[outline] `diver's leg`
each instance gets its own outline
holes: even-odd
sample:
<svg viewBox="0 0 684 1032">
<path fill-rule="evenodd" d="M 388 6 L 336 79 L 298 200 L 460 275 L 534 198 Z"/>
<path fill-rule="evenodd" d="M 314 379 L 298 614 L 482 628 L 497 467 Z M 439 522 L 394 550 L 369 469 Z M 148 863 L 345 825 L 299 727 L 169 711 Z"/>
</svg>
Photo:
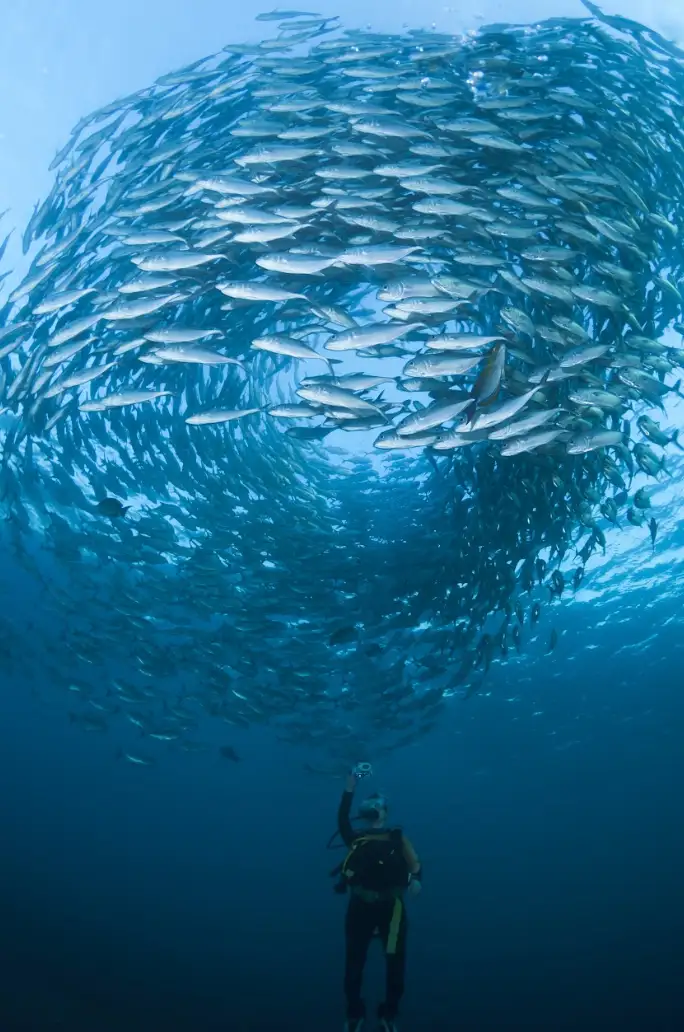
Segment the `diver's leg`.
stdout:
<svg viewBox="0 0 684 1032">
<path fill-rule="evenodd" d="M 400 1001 L 404 992 L 407 924 L 406 909 L 402 900 L 395 900 L 387 909 L 383 923 L 382 931 L 386 957 L 386 997 L 378 1012 L 379 1018 L 393 1021 L 397 1014 Z"/>
<path fill-rule="evenodd" d="M 345 922 L 346 954 L 344 988 L 347 1004 L 347 1019 L 359 1019 L 365 1017 L 365 1006 L 361 998 L 362 981 L 368 948 L 375 927 L 374 908 L 353 895 L 349 902 Z"/>
</svg>

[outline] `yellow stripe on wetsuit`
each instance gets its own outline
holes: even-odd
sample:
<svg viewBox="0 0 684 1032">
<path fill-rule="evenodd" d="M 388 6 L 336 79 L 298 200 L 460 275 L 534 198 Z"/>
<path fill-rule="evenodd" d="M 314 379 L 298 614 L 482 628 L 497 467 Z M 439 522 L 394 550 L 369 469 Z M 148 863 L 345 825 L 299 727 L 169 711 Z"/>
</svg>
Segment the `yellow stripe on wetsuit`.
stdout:
<svg viewBox="0 0 684 1032">
<path fill-rule="evenodd" d="M 391 955 L 396 953 L 398 939 L 403 912 L 403 903 L 401 898 L 397 897 L 395 901 L 389 928 L 386 947 L 386 954 Z"/>
</svg>

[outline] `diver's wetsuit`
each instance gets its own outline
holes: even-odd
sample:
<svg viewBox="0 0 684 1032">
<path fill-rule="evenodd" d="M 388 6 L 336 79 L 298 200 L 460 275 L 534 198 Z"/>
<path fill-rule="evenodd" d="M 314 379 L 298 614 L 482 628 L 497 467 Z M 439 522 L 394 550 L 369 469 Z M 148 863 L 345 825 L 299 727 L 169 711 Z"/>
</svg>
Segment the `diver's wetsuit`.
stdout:
<svg viewBox="0 0 684 1032">
<path fill-rule="evenodd" d="M 408 872 L 418 867 L 418 860 L 410 842 L 402 835 L 403 853 L 407 863 L 407 878 L 403 885 L 392 886 L 383 898 L 369 900 L 352 888 L 345 924 L 346 954 L 344 987 L 347 1003 L 347 1017 L 354 1020 L 365 1016 L 365 1010 L 361 995 L 362 980 L 369 943 L 376 934 L 382 939 L 386 957 L 386 999 L 382 1009 L 382 1017 L 395 1018 L 404 989 L 404 982 L 407 918 L 402 896 L 408 882 Z M 355 831 L 350 820 L 353 793 L 344 791 L 338 811 L 338 829 L 344 842 L 349 848 L 360 835 L 387 835 L 389 829 Z"/>
</svg>

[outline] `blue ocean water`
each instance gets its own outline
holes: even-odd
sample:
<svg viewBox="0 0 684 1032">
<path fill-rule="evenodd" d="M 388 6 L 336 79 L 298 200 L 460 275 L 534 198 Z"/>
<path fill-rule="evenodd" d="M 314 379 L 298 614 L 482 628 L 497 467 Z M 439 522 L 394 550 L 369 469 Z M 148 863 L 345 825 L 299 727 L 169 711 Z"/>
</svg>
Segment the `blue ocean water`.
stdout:
<svg viewBox="0 0 684 1032">
<path fill-rule="evenodd" d="M 367 739 L 374 780 L 390 799 L 391 817 L 407 829 L 424 865 L 424 891 L 409 906 L 408 978 L 400 1028 L 407 1030 L 608 1028 L 668 1032 L 682 1027 L 682 758 L 681 633 L 678 579 L 682 546 L 679 522 L 682 464 L 674 455 L 654 504 L 660 526 L 655 550 L 644 527 L 606 531 L 606 551 L 589 559 L 581 588 L 548 605 L 522 653 L 494 663 L 480 690 L 467 699 L 450 697 L 427 736 L 385 753 Z M 332 893 L 328 871 L 340 856 L 324 849 L 335 823 L 344 767 L 338 751 L 283 742 L 278 729 L 258 721 L 247 729 L 212 720 L 202 734 L 208 750 L 191 756 L 169 747 L 149 769 L 127 763 L 116 753 L 139 745 L 138 731 L 113 722 L 107 733 L 86 733 L 64 688 L 63 626 L 83 615 L 61 610 L 48 582 L 37 580 L 8 545 L 2 560 L 2 655 L 0 919 L 0 1030 L 261 1030 L 342 1028 L 343 900 Z M 19 227 L 53 182 L 46 167 L 78 117 L 234 39 L 259 39 L 250 9 L 122 4 L 105 16 L 75 2 L 14 7 L 2 44 L 2 93 L 14 102 L 3 115 L 0 183 Z M 398 13 L 378 9 L 377 29 L 426 23 L 427 15 L 405 4 Z M 371 956 L 367 975 L 369 1003 L 381 999 L 380 952 Z M 95 679 L 125 675 L 104 651 L 97 656 Z M 373 22 L 372 11 L 352 5 L 338 12 L 349 25 Z M 460 30 L 469 19 L 439 10 L 443 29 Z M 522 21 L 562 13 L 543 9 L 519 12 Z M 667 407 L 670 425 L 682 423 L 677 402 Z M 550 656 L 545 649 L 552 627 L 560 639 Z M 482 10 L 488 21 L 504 20 L 502 10 Z M 237 762 L 219 751 L 233 748 Z"/>
<path fill-rule="evenodd" d="M 682 893 L 678 862 L 684 846 L 680 810 L 682 708 L 678 632 L 662 627 L 677 605 L 671 598 L 650 609 L 657 633 L 647 645 L 624 656 L 625 624 L 607 633 L 605 649 L 595 649 L 591 605 L 576 605 L 566 624 L 579 659 L 572 664 L 559 652 L 520 685 L 517 705 L 505 700 L 512 688 L 502 676 L 489 697 L 472 699 L 427 739 L 382 761 L 382 784 L 424 862 L 424 892 L 411 903 L 408 977 L 402 1025 L 421 1029 L 608 1028 L 676 1030 L 682 1017 L 680 979 Z M 339 784 L 307 776 L 294 752 L 253 731 L 234 739 L 245 760 L 228 768 L 216 757 L 183 757 L 144 773 L 115 763 L 100 740 L 65 724 L 59 705 L 38 705 L 18 670 L 4 685 L 2 828 L 2 958 L 0 988 L 5 1029 L 213 1029 L 339 1028 L 341 1023 L 342 901 L 330 891 L 325 840 L 334 829 Z M 381 998 L 380 953 L 369 958 L 369 1000 Z M 637 589 L 627 628 L 643 636 Z"/>
</svg>

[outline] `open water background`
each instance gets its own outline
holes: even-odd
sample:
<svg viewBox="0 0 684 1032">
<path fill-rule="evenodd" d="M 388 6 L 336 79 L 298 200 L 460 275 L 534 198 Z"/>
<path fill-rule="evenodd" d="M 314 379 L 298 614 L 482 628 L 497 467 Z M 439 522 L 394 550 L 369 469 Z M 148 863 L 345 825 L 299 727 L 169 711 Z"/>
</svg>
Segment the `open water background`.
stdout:
<svg viewBox="0 0 684 1032">
<path fill-rule="evenodd" d="M 684 1027 L 682 981 L 684 908 L 682 790 L 684 786 L 680 496 L 678 474 L 667 495 L 666 544 L 653 560 L 643 534 L 612 541 L 574 601 L 555 619 L 562 638 L 556 653 L 495 668 L 484 695 L 451 703 L 447 717 L 429 737 L 381 761 L 378 781 L 425 862 L 424 894 L 411 905 L 408 982 L 401 1027 L 409 1032 L 604 1029 L 673 1032 Z M 0 1030 L 264 1032 L 277 1029 L 330 1030 L 342 1028 L 343 905 L 326 878 L 336 857 L 323 849 L 333 826 L 341 782 L 305 772 L 306 756 L 262 728 L 229 736 L 243 763 L 229 764 L 214 751 L 141 770 L 116 762 L 99 735 L 87 736 L 66 720 L 66 704 L 35 678 L 31 654 L 0 664 Z M 256 38 L 252 15 L 235 4 L 119 1 L 115 9 L 44 1 L 8 4 L 0 44 L 0 194 L 20 226 L 51 182 L 46 166 L 74 122 L 84 113 L 234 38 Z M 362 5 L 355 1 L 336 8 L 345 22 L 390 29 L 404 22 L 463 27 L 465 14 L 410 3 Z M 2 556 L 1 603 L 17 622 L 31 623 L 36 653 L 50 618 L 22 571 Z M 579 13 L 579 6 L 481 5 L 477 14 L 490 21 Z M 676 36 L 678 11 L 637 5 L 625 12 Z M 369 1000 L 379 999 L 380 957 L 373 956 L 368 970 Z"/>
</svg>

